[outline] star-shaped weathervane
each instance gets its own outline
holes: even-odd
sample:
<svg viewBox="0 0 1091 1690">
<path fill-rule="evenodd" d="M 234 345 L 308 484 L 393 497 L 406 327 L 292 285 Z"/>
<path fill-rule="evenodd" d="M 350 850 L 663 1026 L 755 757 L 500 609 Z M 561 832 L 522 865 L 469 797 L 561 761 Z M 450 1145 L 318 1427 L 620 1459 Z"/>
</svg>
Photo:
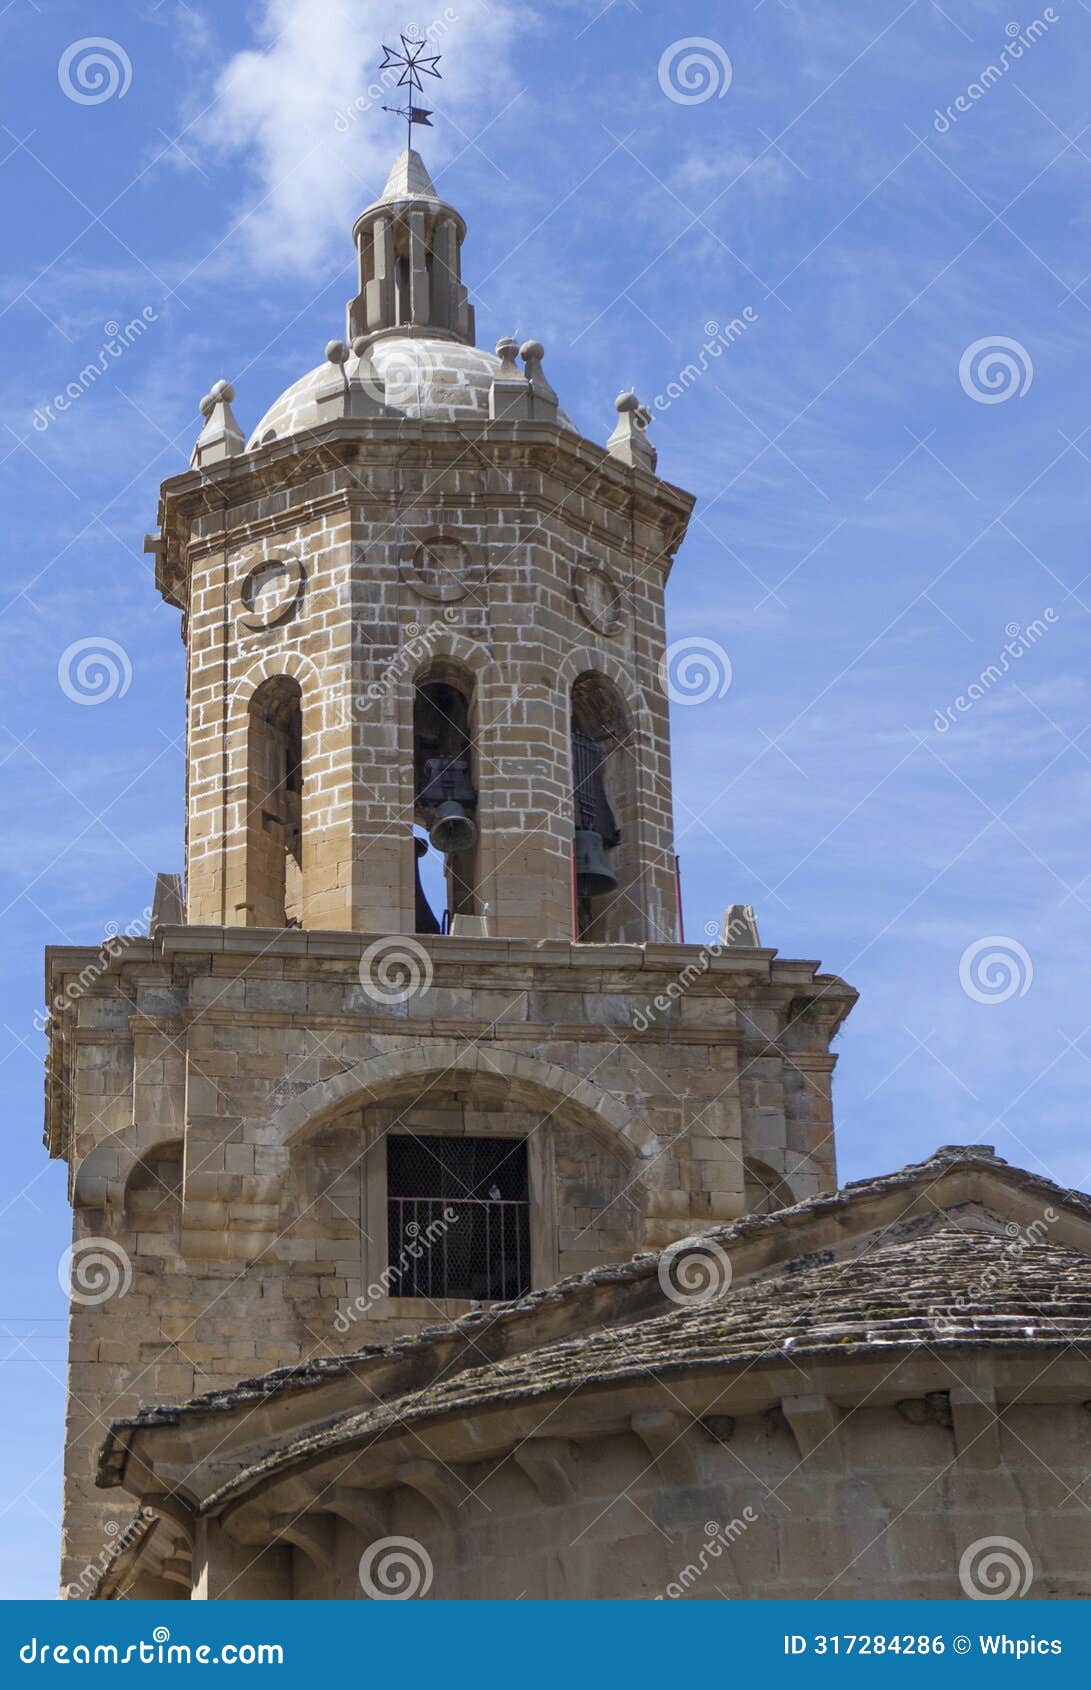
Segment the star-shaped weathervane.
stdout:
<svg viewBox="0 0 1091 1690">
<path fill-rule="evenodd" d="M 408 121 L 408 145 L 412 147 L 412 129 L 414 122 L 419 126 L 430 127 L 431 111 L 413 105 L 413 93 L 423 91 L 422 73 L 437 78 L 442 78 L 437 66 L 441 55 L 425 52 L 429 44 L 426 40 L 418 40 L 401 33 L 401 50 L 383 44 L 384 57 L 379 72 L 392 68 L 401 67 L 396 86 L 406 86 L 409 91 L 407 107 L 403 108 L 383 107 Z"/>
</svg>

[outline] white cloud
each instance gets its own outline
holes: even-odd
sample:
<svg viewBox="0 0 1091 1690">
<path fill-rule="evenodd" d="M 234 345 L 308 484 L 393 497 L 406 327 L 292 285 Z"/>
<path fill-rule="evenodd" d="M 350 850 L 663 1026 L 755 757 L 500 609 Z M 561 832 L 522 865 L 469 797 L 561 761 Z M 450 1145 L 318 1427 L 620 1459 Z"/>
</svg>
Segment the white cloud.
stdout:
<svg viewBox="0 0 1091 1690">
<path fill-rule="evenodd" d="M 336 0 L 265 0 L 255 29 L 260 46 L 234 55 L 217 79 L 215 102 L 197 129 L 205 143 L 225 156 L 244 159 L 254 187 L 236 210 L 236 226 L 250 254 L 264 269 L 309 271 L 348 247 L 350 227 L 359 211 L 381 192 L 394 154 L 404 143 L 404 129 L 380 107 L 404 105 L 405 89 L 383 89 L 379 82 L 380 42 L 396 43 L 408 20 L 405 5 L 380 0 L 352 9 Z M 442 82 L 429 79 L 416 101 L 443 114 L 427 137 L 427 162 L 433 171 L 464 149 L 517 89 L 510 72 L 510 51 L 517 25 L 524 34 L 531 19 L 508 0 L 454 0 L 445 8 L 433 1 L 429 15 L 416 14 L 415 26 L 442 55 Z"/>
</svg>

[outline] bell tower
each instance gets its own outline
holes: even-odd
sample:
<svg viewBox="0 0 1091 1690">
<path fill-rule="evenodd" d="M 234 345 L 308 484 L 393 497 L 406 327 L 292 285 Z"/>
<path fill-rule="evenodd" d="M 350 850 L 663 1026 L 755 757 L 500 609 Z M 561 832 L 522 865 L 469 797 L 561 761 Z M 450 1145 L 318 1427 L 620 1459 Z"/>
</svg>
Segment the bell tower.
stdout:
<svg viewBox="0 0 1091 1690">
<path fill-rule="evenodd" d="M 432 928 L 416 885 L 421 828 L 444 857 L 446 906 L 432 913 L 439 927 L 501 938 L 673 943 L 678 934 L 666 695 L 661 684 L 664 587 L 692 505 L 691 497 L 659 478 L 638 401 L 623 394 L 606 449 L 590 447 L 559 406 L 537 342 L 500 339 L 495 356 L 478 350 L 459 265 L 464 221 L 437 193 L 419 155 L 406 151 L 396 161 L 383 196 L 355 224 L 361 291 L 347 306 L 347 338 L 274 404 L 246 447 L 223 382 L 202 402 L 207 421 L 194 453 L 194 476 L 164 486 L 158 546 L 162 590 L 183 612 L 189 664 L 187 919 L 196 924 L 409 933 Z M 222 487 L 246 518 L 226 529 L 211 490 Z"/>
<path fill-rule="evenodd" d="M 360 275 L 343 332 L 244 436 L 228 381 L 210 387 L 189 469 L 163 483 L 154 537 L 157 586 L 180 617 L 187 652 L 185 906 L 163 876 L 149 934 L 102 950 L 50 949 L 46 1145 L 69 1165 L 73 1212 L 71 1354 L 65 1473 L 65 1587 L 83 1596 L 105 1535 L 129 1525 L 94 1482 L 104 1423 L 266 1372 L 391 1339 L 689 1235 L 716 1222 L 834 1189 L 831 1039 L 856 998 L 844 981 L 762 945 L 749 913 L 680 943 L 664 657 L 664 591 L 694 500 L 659 474 L 644 407 L 622 392 L 603 443 L 577 430 L 545 373 L 542 343 L 505 336 L 481 350 L 461 268 L 466 224 L 409 150 L 353 230 Z M 184 1476 L 161 1508 L 175 1524 L 188 1518 Z"/>
</svg>

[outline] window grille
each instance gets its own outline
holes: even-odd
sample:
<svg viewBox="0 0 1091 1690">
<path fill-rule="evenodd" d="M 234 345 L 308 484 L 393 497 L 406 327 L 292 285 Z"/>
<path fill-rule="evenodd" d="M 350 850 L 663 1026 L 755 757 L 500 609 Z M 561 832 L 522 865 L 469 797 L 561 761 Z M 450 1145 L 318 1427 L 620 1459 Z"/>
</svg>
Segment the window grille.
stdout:
<svg viewBox="0 0 1091 1690">
<path fill-rule="evenodd" d="M 403 1297 L 495 1301 L 516 1298 L 530 1290 L 530 1236 L 526 1140 L 513 1138 L 391 1135 L 387 1141 L 389 1295 Z"/>
</svg>

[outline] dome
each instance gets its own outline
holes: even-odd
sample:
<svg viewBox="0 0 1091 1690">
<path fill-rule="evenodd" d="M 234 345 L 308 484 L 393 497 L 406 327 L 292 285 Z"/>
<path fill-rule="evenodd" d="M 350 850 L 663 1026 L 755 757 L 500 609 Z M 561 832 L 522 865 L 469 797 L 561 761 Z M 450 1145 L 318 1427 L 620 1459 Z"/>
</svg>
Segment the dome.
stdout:
<svg viewBox="0 0 1091 1690">
<path fill-rule="evenodd" d="M 369 367 L 386 386 L 382 397 L 389 410 L 420 421 L 488 420 L 490 386 L 501 370 L 500 359 L 482 349 L 445 338 L 388 336 L 376 340 L 368 350 Z M 320 420 L 314 396 L 321 386 L 329 384 L 331 366 L 325 361 L 290 385 L 265 413 L 248 442 L 248 450 L 317 427 Z M 573 429 L 573 423 L 559 410 L 556 418 L 562 427 Z M 358 373 L 358 360 L 352 360 L 346 367 L 350 376 Z"/>
</svg>

